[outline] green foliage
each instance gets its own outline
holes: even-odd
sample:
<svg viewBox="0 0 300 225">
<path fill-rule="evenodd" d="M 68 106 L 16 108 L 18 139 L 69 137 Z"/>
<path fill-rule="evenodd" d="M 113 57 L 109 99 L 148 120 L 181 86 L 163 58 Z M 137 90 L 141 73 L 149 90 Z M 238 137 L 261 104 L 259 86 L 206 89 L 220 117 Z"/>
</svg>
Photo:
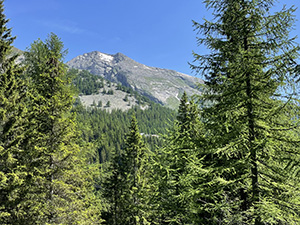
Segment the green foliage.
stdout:
<svg viewBox="0 0 300 225">
<path fill-rule="evenodd" d="M 147 209 L 147 180 L 146 173 L 148 158 L 149 157 L 138 128 L 137 122 L 135 116 L 133 116 L 130 125 L 128 134 L 126 135 L 125 146 L 119 155 L 115 155 L 111 164 L 108 170 L 112 172 L 109 178 L 108 177 L 103 185 L 104 189 L 103 192 L 110 205 L 109 212 L 107 216 L 107 224 L 148 224 L 147 219 L 148 214 Z"/>
<path fill-rule="evenodd" d="M 120 84 L 116 85 L 90 73 L 73 69 L 68 71 L 63 62 L 66 52 L 60 39 L 52 33 L 45 42 L 37 39 L 25 53 L 25 67 L 15 64 L 16 56 L 11 56 L 13 38 L 3 12 L 3 1 L 0 2 L 0 224 L 7 224 L 202 224 L 261 225 L 287 225 L 300 223 L 300 172 L 299 97 L 297 92 L 299 77 L 299 65 L 295 64 L 299 56 L 300 47 L 288 36 L 294 21 L 294 8 L 286 9 L 274 14 L 270 13 L 274 0 L 205 0 L 206 6 L 213 10 L 214 19 L 201 24 L 194 22 L 195 27 L 203 36 L 198 38 L 199 44 L 204 44 L 213 52 L 205 56 L 194 53 L 196 65 L 190 65 L 197 72 L 202 72 L 206 82 L 201 88 L 203 95 L 190 98 L 183 92 L 176 118 L 175 112 L 152 102 L 131 89 Z M 148 103 L 143 111 L 138 105 L 127 111 L 101 109 L 102 101 L 92 103 L 94 107 L 84 108 L 74 90 L 74 85 L 80 94 L 91 95 L 103 88 L 103 94 L 114 95 L 113 87 L 127 93 L 124 100 L 130 104 L 128 97 L 135 97 L 139 104 Z M 174 120 L 173 128 L 167 130 Z M 110 107 L 109 100 L 104 107 Z M 107 92 L 104 83 L 110 88 Z"/>
<path fill-rule="evenodd" d="M 109 95 L 113 95 L 114 93 L 115 92 L 111 89 L 107 91 L 108 96 Z"/>
<path fill-rule="evenodd" d="M 101 77 L 90 74 L 88 71 L 82 70 L 81 71 L 74 69 L 70 69 L 68 72 L 68 76 L 74 77 L 73 78 L 73 83 L 78 89 L 80 94 L 89 95 L 99 93 L 99 89 L 104 87 L 104 79 Z"/>
<path fill-rule="evenodd" d="M 124 99 L 122 99 L 126 102 L 130 101 L 128 99 L 128 95 L 126 94 Z"/>
<path fill-rule="evenodd" d="M 0 78 L 0 224 L 13 224 L 14 220 L 20 215 L 21 216 L 27 212 L 19 210 L 19 204 L 22 199 L 24 183 L 28 175 L 26 165 L 26 158 L 23 150 L 21 147 L 24 141 L 24 130 L 27 125 L 27 109 L 25 104 L 27 96 L 26 89 L 26 83 L 22 78 L 24 68 L 14 63 L 17 55 L 10 57 L 12 49 L 12 44 L 15 38 L 11 36 L 11 30 L 6 27 L 8 21 L 4 14 L 3 1 L 0 1 Z"/>
<path fill-rule="evenodd" d="M 80 148 L 78 140 L 79 134 L 75 131 L 77 130 L 74 116 L 70 111 L 73 105 L 73 93 L 70 85 L 71 81 L 66 73 L 66 68 L 62 61 L 64 54 L 63 45 L 59 38 L 52 33 L 48 38 L 45 43 L 40 40 L 34 42 L 26 54 L 27 73 L 31 80 L 31 85 L 30 90 L 32 94 L 29 119 L 30 119 L 30 131 L 26 137 L 27 141 L 25 149 L 28 153 L 28 157 L 31 176 L 27 185 L 30 190 L 28 195 L 24 196 L 24 203 L 23 207 L 27 209 L 27 214 L 32 217 L 30 221 L 41 224 L 87 224 L 98 223 L 99 215 L 98 209 L 96 209 L 97 201 L 91 204 L 91 201 L 96 199 L 93 193 L 92 173 L 87 166 L 88 160 L 85 156 L 89 154 L 84 148 Z"/>
<path fill-rule="evenodd" d="M 202 24 L 194 23 L 196 29 L 205 36 L 199 38 L 199 44 L 205 44 L 213 53 L 206 55 L 194 54 L 195 60 L 199 65 L 191 67 L 197 71 L 203 73 L 206 79 L 204 92 L 200 99 L 202 103 L 208 102 L 213 104 L 204 105 L 201 114 L 206 132 L 206 143 L 202 143 L 202 165 L 198 169 L 195 189 L 191 191 L 195 200 L 192 207 L 195 212 L 195 224 L 296 224 L 300 223 L 299 186 L 299 178 L 293 173 L 300 170 L 296 162 L 299 160 L 299 98 L 295 93 L 296 60 L 299 56 L 299 47 L 289 35 L 294 19 L 294 8 L 285 9 L 271 16 L 270 11 L 274 1 L 250 0 L 205 0 L 206 6 L 214 11 L 214 21 L 206 21 Z"/>
<path fill-rule="evenodd" d="M 154 204 L 156 213 L 159 217 L 158 224 L 166 223 L 169 224 L 191 224 L 192 222 L 190 202 L 194 200 L 190 198 L 190 187 L 194 184 L 187 178 L 191 173 L 190 163 L 199 162 L 198 155 L 199 148 L 198 143 L 203 140 L 201 139 L 204 132 L 202 129 L 197 106 L 193 100 L 189 100 L 187 95 L 184 91 L 178 111 L 177 118 L 173 127 L 165 139 L 165 146 L 157 150 L 156 155 L 156 161 L 153 168 L 155 174 L 153 178 L 153 182 L 157 188 L 157 193 Z"/>
<path fill-rule="evenodd" d="M 0 55 L 1 59 L 0 94 L 0 213 L 0 224 L 99 224 L 103 222 L 99 214 L 112 204 L 105 205 L 100 199 L 100 180 L 106 177 L 113 178 L 109 173 L 101 174 L 99 162 L 103 162 L 109 158 L 112 152 L 123 155 L 122 173 L 122 182 L 127 195 L 121 195 L 122 202 L 125 217 L 120 222 L 140 224 L 148 224 L 147 219 L 149 214 L 148 197 L 147 168 L 148 152 L 144 145 L 144 141 L 158 145 L 161 141 L 157 134 L 165 131 L 166 124 L 161 121 L 173 120 L 174 112 L 154 104 L 144 111 L 137 107 L 126 113 L 112 110 L 111 114 L 97 109 L 85 109 L 78 98 L 74 98 L 75 94 L 73 83 L 77 86 L 81 94 L 88 94 L 97 93 L 99 89 L 104 87 L 104 81 L 100 78 L 83 71 L 68 70 L 62 62 L 66 52 L 60 39 L 52 33 L 45 42 L 39 40 L 35 41 L 25 53 L 25 60 L 26 70 L 14 64 L 16 56 L 9 58 L 11 47 L 13 40 L 10 35 L 10 30 L 5 27 L 6 20 L 3 14 L 3 1 L 1 1 L 0 27 L 1 43 Z M 134 110 L 142 123 L 143 137 L 137 128 L 136 120 L 133 120 L 125 143 L 123 140 L 128 128 L 125 123 L 129 122 L 129 116 Z M 140 104 L 150 101 L 130 89 L 120 86 L 122 90 L 137 97 Z M 95 123 L 100 118 L 99 128 Z M 102 163 L 101 167 L 105 168 L 108 164 Z M 113 94 L 113 90 L 109 89 L 108 94 Z M 112 172 L 119 169 L 116 165 Z M 99 108 L 103 102 L 98 102 Z M 74 116 L 78 112 L 78 119 Z"/>
<path fill-rule="evenodd" d="M 99 157 L 101 163 L 105 162 L 111 159 L 112 152 L 119 152 L 121 147 L 124 147 L 123 137 L 128 131 L 128 127 L 127 125 L 130 121 L 130 117 L 134 112 L 139 123 L 140 132 L 145 135 L 142 136 L 149 149 L 154 150 L 155 146 L 162 144 L 162 139 L 156 135 L 165 134 L 169 126 L 175 118 L 175 112 L 172 110 L 161 106 L 157 104 L 152 103 L 147 109 L 143 110 L 139 107 L 135 107 L 125 112 L 118 110 L 112 110 L 110 113 L 105 110 L 94 108 L 84 108 L 80 104 L 75 106 L 73 110 L 77 115 L 77 119 L 85 141 L 92 142 L 97 142 Z"/>
<path fill-rule="evenodd" d="M 123 86 L 120 84 L 115 84 L 110 81 L 96 75 L 94 75 L 85 70 L 69 69 L 67 77 L 72 78 L 72 82 L 79 93 L 79 95 L 85 95 L 98 94 L 101 88 L 103 88 L 101 93 L 106 95 L 114 95 L 114 91 L 111 87 L 116 86 L 116 90 L 122 91 L 127 93 L 124 99 L 127 103 L 129 96 L 133 96 L 136 100 L 139 105 L 144 105 L 153 102 L 148 98 L 140 94 L 136 91 L 135 91 L 130 87 Z M 107 87 L 109 87 L 112 89 L 107 90 Z M 104 83 L 108 84 L 105 87 Z M 130 106 L 130 101 L 129 104 Z"/>
</svg>

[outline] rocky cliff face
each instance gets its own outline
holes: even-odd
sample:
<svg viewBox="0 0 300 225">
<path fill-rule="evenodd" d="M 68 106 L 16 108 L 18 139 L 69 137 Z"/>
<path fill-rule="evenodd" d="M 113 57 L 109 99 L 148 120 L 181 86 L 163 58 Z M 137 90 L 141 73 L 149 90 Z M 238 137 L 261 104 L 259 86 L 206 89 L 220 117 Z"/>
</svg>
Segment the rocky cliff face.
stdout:
<svg viewBox="0 0 300 225">
<path fill-rule="evenodd" d="M 83 70 L 87 70 L 93 74 L 101 76 L 111 81 L 120 83 L 123 85 L 132 87 L 133 89 L 155 101 L 171 108 L 175 108 L 178 106 L 180 97 L 183 92 L 186 91 L 188 95 L 197 94 L 201 93 L 196 89 L 197 83 L 204 83 L 201 79 L 171 70 L 150 67 L 139 63 L 121 53 L 119 53 L 112 55 L 107 54 L 96 51 L 88 53 L 76 57 L 68 62 L 66 63 L 69 67 Z"/>
</svg>

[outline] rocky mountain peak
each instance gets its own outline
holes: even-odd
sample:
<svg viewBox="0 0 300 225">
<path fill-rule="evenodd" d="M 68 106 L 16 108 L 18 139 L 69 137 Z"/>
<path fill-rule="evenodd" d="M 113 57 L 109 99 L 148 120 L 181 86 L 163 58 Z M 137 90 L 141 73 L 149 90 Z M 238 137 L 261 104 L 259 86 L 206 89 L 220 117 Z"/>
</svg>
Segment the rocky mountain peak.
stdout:
<svg viewBox="0 0 300 225">
<path fill-rule="evenodd" d="M 99 52 L 98 50 L 75 57 L 66 64 L 71 68 L 74 68 L 83 70 L 87 70 L 92 74 L 101 76 L 111 81 L 119 83 L 125 86 L 129 86 L 141 94 L 146 96 L 155 101 L 171 108 L 175 108 L 178 106 L 181 95 L 185 90 L 190 95 L 197 93 L 200 94 L 196 87 L 198 83 L 202 83 L 202 80 L 185 74 L 174 71 L 175 70 L 162 69 L 154 67 L 150 67 L 137 62 L 121 53 L 117 53 L 113 55 Z"/>
<path fill-rule="evenodd" d="M 98 51 L 93 51 L 93 52 L 85 54 L 83 54 L 87 57 L 94 57 L 96 61 L 97 60 L 102 61 L 110 63 L 114 60 L 114 56 L 108 54 L 102 53 Z"/>
<path fill-rule="evenodd" d="M 117 54 L 113 55 L 114 56 L 114 60 L 117 62 L 118 62 L 125 60 L 130 58 L 128 57 L 122 53 L 115 53 Z"/>
</svg>

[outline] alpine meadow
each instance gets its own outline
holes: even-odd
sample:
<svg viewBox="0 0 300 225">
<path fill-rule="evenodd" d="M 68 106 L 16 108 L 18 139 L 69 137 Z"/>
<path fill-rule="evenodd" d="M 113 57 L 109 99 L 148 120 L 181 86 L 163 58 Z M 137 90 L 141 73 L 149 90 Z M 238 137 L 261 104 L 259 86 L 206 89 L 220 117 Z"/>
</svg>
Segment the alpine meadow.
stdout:
<svg viewBox="0 0 300 225">
<path fill-rule="evenodd" d="M 15 39 L 4 11 L 5 1 L 0 0 L 0 224 L 7 225 L 94 225 L 98 224 L 111 225 L 300 225 L 300 215 L 300 46 L 291 34 L 296 20 L 296 7 L 286 7 L 275 13 L 276 0 L 202 0 L 210 17 L 202 22 L 192 21 L 198 46 L 207 50 L 205 54 L 193 52 L 194 61 L 189 63 L 191 70 L 203 79 L 194 78 L 176 71 L 151 67 L 138 63 L 120 53 L 112 55 L 96 52 L 85 54 L 65 63 L 67 52 L 61 39 L 51 31 L 45 40 L 36 39 L 24 52 L 13 47 Z"/>
</svg>

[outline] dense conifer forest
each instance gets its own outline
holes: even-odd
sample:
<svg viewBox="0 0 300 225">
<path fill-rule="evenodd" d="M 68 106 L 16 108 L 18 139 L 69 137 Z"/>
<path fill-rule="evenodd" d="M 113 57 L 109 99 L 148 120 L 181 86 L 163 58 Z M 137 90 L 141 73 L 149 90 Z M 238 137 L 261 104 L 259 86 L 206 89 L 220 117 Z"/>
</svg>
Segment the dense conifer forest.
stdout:
<svg viewBox="0 0 300 225">
<path fill-rule="evenodd" d="M 202 23 L 194 22 L 198 43 L 207 47 L 211 52 L 205 56 L 194 53 L 195 60 L 190 67 L 205 78 L 205 84 L 199 87 L 203 92 L 201 96 L 189 96 L 184 92 L 177 113 L 134 93 L 130 88 L 119 85 L 118 89 L 136 97 L 141 104 L 147 104 L 147 108 L 142 110 L 138 104 L 125 112 L 119 110 L 105 111 L 99 103 L 87 108 L 77 98 L 79 94 L 89 95 L 97 92 L 108 82 L 85 71 L 68 70 L 63 62 L 66 52 L 60 38 L 51 32 L 46 40 L 35 40 L 24 53 L 25 61 L 19 64 L 15 63 L 17 56 L 12 54 L 14 40 L 4 12 L 4 1 L 0 0 L 0 224 L 91 224 L 130 225 L 145 224 L 278 225 L 300 225 L 300 188 L 299 81 L 299 55 L 300 47 L 289 34 L 293 25 L 295 8 L 286 8 L 279 12 L 270 14 L 275 0 L 204 0 L 205 5 L 213 11 L 213 20 Z"/>
</svg>

